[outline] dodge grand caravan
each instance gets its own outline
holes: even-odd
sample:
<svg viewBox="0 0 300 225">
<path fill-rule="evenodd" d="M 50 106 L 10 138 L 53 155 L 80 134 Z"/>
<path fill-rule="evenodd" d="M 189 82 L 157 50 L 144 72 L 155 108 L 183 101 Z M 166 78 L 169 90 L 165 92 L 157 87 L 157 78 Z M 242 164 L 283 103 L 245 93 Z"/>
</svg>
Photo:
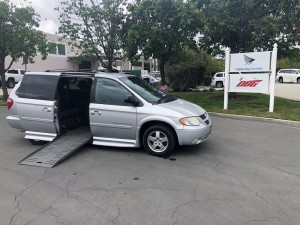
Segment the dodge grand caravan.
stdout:
<svg viewBox="0 0 300 225">
<path fill-rule="evenodd" d="M 88 73 L 28 72 L 12 91 L 7 103 L 9 114 L 6 118 L 10 126 L 25 132 L 25 138 L 34 143 L 42 141 L 51 141 L 68 130 L 84 126 L 88 127 L 92 135 L 92 143 L 96 145 L 123 147 L 142 147 L 151 154 L 159 156 L 169 154 L 178 145 L 194 145 L 203 142 L 211 132 L 212 126 L 210 117 L 204 109 L 194 104 L 159 91 L 140 78 L 133 75 L 105 73 Z"/>
</svg>

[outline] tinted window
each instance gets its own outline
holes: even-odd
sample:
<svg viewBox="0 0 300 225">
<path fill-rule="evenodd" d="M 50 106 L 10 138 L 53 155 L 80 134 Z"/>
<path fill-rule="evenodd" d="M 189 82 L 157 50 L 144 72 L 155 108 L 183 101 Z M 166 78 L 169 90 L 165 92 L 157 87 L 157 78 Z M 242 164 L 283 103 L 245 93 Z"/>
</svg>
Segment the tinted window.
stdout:
<svg viewBox="0 0 300 225">
<path fill-rule="evenodd" d="M 7 73 L 16 74 L 18 74 L 18 71 L 16 70 L 8 70 Z"/>
<path fill-rule="evenodd" d="M 23 74 L 24 75 L 26 71 L 25 70 L 21 70 L 21 74 Z"/>
<path fill-rule="evenodd" d="M 42 100 L 51 100 L 51 101 L 55 100 L 55 95 L 56 87 L 58 82 L 59 76 L 47 75 L 24 75 L 20 86 L 16 93 L 20 98 L 26 98 Z"/>
<path fill-rule="evenodd" d="M 223 77 L 223 74 L 221 73 L 219 73 L 215 76 L 218 77 Z"/>
<path fill-rule="evenodd" d="M 96 84 L 95 97 L 95 103 L 111 105 L 127 106 L 131 106 L 133 105 L 129 103 L 125 103 L 124 101 L 128 96 L 132 96 L 132 93 L 130 92 L 123 86 L 119 83 L 113 80 L 105 78 L 97 78 Z"/>
</svg>

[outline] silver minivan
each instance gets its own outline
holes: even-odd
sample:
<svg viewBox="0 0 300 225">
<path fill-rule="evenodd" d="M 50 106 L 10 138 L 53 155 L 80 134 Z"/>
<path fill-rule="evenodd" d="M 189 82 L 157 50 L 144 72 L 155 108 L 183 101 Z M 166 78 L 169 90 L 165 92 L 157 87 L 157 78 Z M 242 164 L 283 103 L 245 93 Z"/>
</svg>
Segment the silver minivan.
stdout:
<svg viewBox="0 0 300 225">
<path fill-rule="evenodd" d="M 194 104 L 159 91 L 137 76 L 123 74 L 101 73 L 88 73 L 28 72 L 12 91 L 7 102 L 9 114 L 6 118 L 10 126 L 25 132 L 25 138 L 34 143 L 45 141 L 51 141 L 58 136 L 68 130 L 84 126 L 88 127 L 92 135 L 92 143 L 96 145 L 123 147 L 143 147 L 151 154 L 159 156 L 171 153 L 177 145 L 194 145 L 203 142 L 211 134 L 212 125 L 210 117 L 204 109 Z"/>
</svg>

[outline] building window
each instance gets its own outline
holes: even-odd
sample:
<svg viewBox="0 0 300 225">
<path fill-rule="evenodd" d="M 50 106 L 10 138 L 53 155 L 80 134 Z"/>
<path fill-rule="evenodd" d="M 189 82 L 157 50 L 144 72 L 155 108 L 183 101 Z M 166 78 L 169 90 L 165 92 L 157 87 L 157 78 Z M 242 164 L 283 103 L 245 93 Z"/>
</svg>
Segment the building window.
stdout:
<svg viewBox="0 0 300 225">
<path fill-rule="evenodd" d="M 56 56 L 57 52 L 56 45 L 55 43 L 48 42 L 48 50 L 49 54 L 55 54 Z"/>
<path fill-rule="evenodd" d="M 132 66 L 142 67 L 142 62 L 132 62 L 132 64 L 131 62 Z"/>
<path fill-rule="evenodd" d="M 57 44 L 58 51 L 58 55 L 66 55 L 65 46 L 64 44 Z"/>
</svg>

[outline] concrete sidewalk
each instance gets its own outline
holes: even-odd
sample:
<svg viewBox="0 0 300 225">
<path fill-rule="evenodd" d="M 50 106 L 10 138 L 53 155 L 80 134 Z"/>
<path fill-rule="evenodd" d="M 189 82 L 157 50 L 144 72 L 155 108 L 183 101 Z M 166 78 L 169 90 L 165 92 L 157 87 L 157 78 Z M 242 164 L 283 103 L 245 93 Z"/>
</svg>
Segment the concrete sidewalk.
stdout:
<svg viewBox="0 0 300 225">
<path fill-rule="evenodd" d="M 300 101 L 300 84 L 290 83 L 276 83 L 275 86 L 275 96 L 284 98 L 297 101 Z"/>
</svg>

